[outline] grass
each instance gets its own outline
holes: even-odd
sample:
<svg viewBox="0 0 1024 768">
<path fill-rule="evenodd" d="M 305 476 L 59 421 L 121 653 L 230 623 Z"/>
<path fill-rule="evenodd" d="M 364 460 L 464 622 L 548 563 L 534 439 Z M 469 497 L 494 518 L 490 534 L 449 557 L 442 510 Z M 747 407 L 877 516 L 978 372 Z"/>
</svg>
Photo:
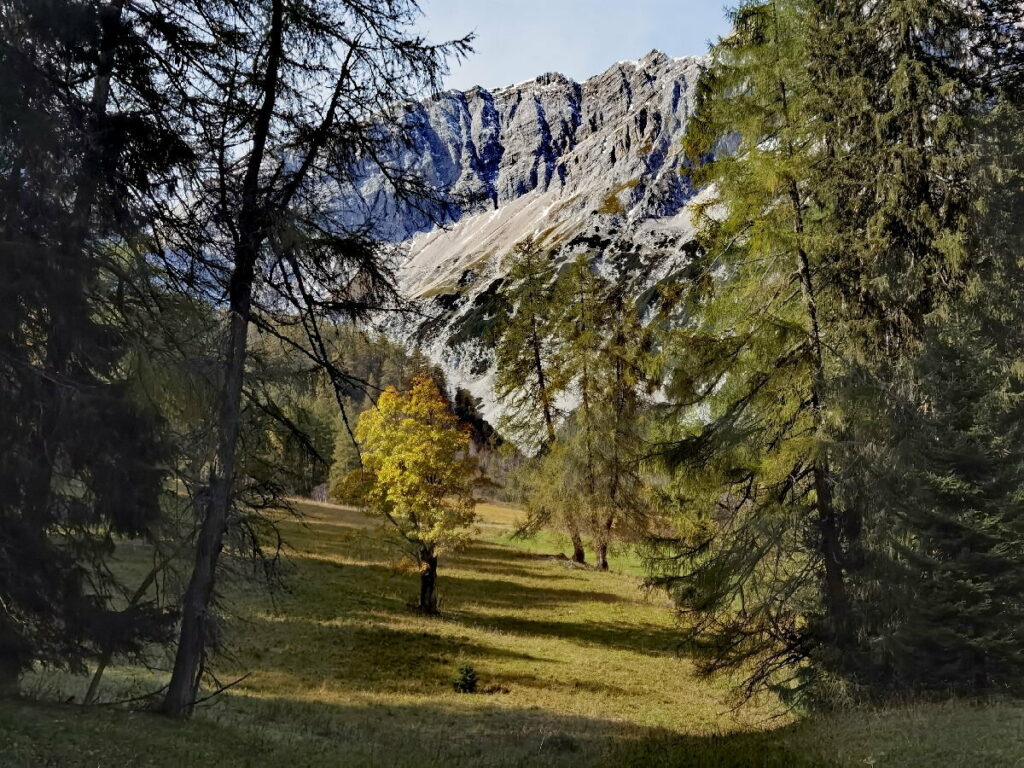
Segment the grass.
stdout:
<svg viewBox="0 0 1024 768">
<path fill-rule="evenodd" d="M 640 183 L 640 179 L 632 179 L 615 186 L 604 197 L 601 205 L 597 210 L 598 213 L 605 215 L 618 215 L 625 212 L 625 207 L 621 199 L 621 195 L 624 191 L 635 189 Z"/>
<path fill-rule="evenodd" d="M 658 596 L 644 596 L 634 575 L 580 569 L 551 557 L 557 540 L 510 541 L 517 511 L 500 505 L 484 505 L 480 536 L 466 551 L 442 559 L 440 573 L 443 619 L 427 618 L 410 609 L 416 577 L 393 564 L 399 557 L 357 512 L 325 505 L 305 504 L 306 521 L 284 524 L 291 551 L 288 589 L 273 600 L 258 590 L 235 584 L 226 602 L 234 612 L 225 625 L 230 654 L 218 663 L 222 680 L 251 675 L 183 723 L 121 709 L 23 701 L 0 703 L 0 765 L 5 766 L 301 766 L 696 766 L 1007 766 L 1024 764 L 1024 708 L 1017 705 L 935 705 L 842 714 L 797 723 L 779 717 L 769 701 L 733 711 L 727 682 L 698 680 L 689 661 L 677 654 L 671 614 Z M 103 695 L 110 701 L 158 686 L 164 679 L 124 666 L 109 673 Z M 40 673 L 25 687 L 58 702 L 82 693 L 85 678 Z M 469 664 L 478 673 L 478 694 L 456 694 L 451 681 L 460 666 Z M 621 553 L 620 565 L 630 566 L 629 553 Z"/>
</svg>

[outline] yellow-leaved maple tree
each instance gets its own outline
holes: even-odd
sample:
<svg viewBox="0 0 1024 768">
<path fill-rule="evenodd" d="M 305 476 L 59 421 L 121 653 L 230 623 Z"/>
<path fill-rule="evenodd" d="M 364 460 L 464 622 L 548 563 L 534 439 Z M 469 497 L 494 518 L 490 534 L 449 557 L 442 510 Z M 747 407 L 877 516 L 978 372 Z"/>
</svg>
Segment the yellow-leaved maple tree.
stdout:
<svg viewBox="0 0 1024 768">
<path fill-rule="evenodd" d="M 476 518 L 473 490 L 478 481 L 477 460 L 468 455 L 470 436 L 468 426 L 460 423 L 432 379 L 423 374 L 414 378 L 409 391 L 399 391 L 392 387 L 381 394 L 376 406 L 362 414 L 356 427 L 356 438 L 362 450 L 363 469 L 351 474 L 359 476 L 359 496 L 368 512 L 381 518 L 395 529 L 419 564 L 420 578 L 419 608 L 427 613 L 437 613 L 437 570 L 438 556 L 465 543 L 471 534 L 471 527 Z"/>
</svg>

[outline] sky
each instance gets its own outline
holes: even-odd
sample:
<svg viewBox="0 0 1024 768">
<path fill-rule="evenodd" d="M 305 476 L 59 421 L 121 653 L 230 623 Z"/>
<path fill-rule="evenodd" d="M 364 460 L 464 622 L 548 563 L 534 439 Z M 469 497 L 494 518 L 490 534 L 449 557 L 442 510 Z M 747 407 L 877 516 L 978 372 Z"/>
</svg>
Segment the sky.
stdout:
<svg viewBox="0 0 1024 768">
<path fill-rule="evenodd" d="M 730 0 L 420 0 L 424 15 L 421 26 L 426 36 L 434 42 L 459 37 L 469 32 L 476 32 L 475 53 L 454 68 L 445 85 L 449 88 L 466 89 L 476 84 L 490 89 L 529 80 L 546 72 L 559 72 L 580 81 L 602 72 L 619 60 L 638 59 L 655 48 L 673 56 L 700 55 L 707 51 L 708 44 L 726 31 L 728 24 L 722 7 Z"/>
</svg>

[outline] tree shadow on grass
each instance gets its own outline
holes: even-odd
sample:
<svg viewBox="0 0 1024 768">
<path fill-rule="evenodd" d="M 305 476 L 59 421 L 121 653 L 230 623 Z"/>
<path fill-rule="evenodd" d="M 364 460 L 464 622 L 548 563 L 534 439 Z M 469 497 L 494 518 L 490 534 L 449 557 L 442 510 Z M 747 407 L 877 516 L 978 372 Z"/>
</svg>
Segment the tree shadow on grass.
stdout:
<svg viewBox="0 0 1024 768">
<path fill-rule="evenodd" d="M 550 661 L 540 656 L 482 644 L 463 637 L 389 627 L 368 621 L 325 623 L 304 617 L 282 616 L 248 620 L 236 653 L 258 679 L 262 675 L 268 684 L 294 690 L 329 685 L 338 689 L 381 692 L 427 692 L 450 689 L 453 674 L 464 659 L 485 662 L 489 659 L 541 663 Z"/>
<path fill-rule="evenodd" d="M 588 590 L 557 587 L 543 587 L 496 579 L 473 578 L 454 573 L 447 576 L 446 596 L 449 604 L 464 603 L 497 608 L 521 608 L 542 609 L 581 603 L 599 603 L 604 604 L 627 603 L 627 599 L 615 594 Z M 446 578 L 442 571 L 438 579 Z"/>
<path fill-rule="evenodd" d="M 445 574 L 442 566 L 439 580 L 443 618 L 471 627 L 528 635 L 551 637 L 643 653 L 676 652 L 678 632 L 670 626 L 658 626 L 636 621 L 542 620 L 522 615 L 521 609 L 546 610 L 549 614 L 573 606 L 630 604 L 629 599 L 610 593 L 556 586 L 542 586 L 498 579 L 471 578 L 457 572 Z M 415 576 L 397 576 L 388 566 L 366 563 L 334 563 L 297 553 L 294 557 L 303 575 L 291 585 L 291 596 L 281 601 L 282 608 L 294 614 L 317 621 L 345 618 L 378 617 L 382 614 L 406 617 L 415 614 L 411 606 L 415 593 Z"/>
<path fill-rule="evenodd" d="M 550 574 L 535 568 L 531 568 L 504 563 L 489 563 L 487 560 L 460 555 L 446 563 L 442 563 L 442 567 L 447 564 L 454 568 L 470 570 L 486 575 L 491 575 L 532 579 L 541 579 L 550 578 Z"/>
<path fill-rule="evenodd" d="M 809 768 L 830 764 L 801 757 L 783 744 L 789 728 L 767 733 L 706 736 L 684 736 L 670 731 L 591 717 L 554 713 L 540 709 L 501 706 L 498 698 L 475 694 L 416 704 L 392 702 L 350 703 L 299 701 L 285 698 L 253 699 L 233 695 L 225 712 L 216 714 L 220 722 L 243 725 L 258 722 L 262 739 L 282 738 L 293 744 L 290 765 L 403 766 L 458 768 L 510 768 L 518 766 L 625 768 L 655 766 L 710 768 Z M 303 763 L 302 754 L 316 755 L 314 762 Z"/>
<path fill-rule="evenodd" d="M 588 621 L 583 622 L 539 620 L 516 616 L 496 615 L 479 615 L 468 613 L 459 617 L 462 622 L 471 626 L 478 626 L 509 633 L 556 638 L 639 653 L 660 655 L 678 652 L 680 632 L 673 628 L 632 622 Z"/>
<path fill-rule="evenodd" d="M 92 768 L 97 765 L 126 765 L 166 768 L 189 766 L 228 768 L 259 766 L 374 768 L 401 766 L 444 768 L 593 768 L 825 768 L 831 764 L 802 757 L 784 744 L 790 728 L 768 733 L 713 736 L 682 736 L 663 729 L 645 728 L 608 720 L 499 705 L 495 698 L 482 695 L 450 696 L 447 700 L 413 704 L 402 702 L 340 702 L 279 697 L 259 697 L 232 692 L 201 706 L 191 721 L 105 709 L 0 700 L 0 765 L 22 768 L 45 766 Z"/>
<path fill-rule="evenodd" d="M 541 609 L 581 603 L 629 603 L 628 599 L 612 593 L 555 586 L 544 586 L 499 579 L 475 578 L 463 575 L 456 567 L 446 569 L 443 560 L 439 568 L 438 584 L 442 599 L 450 609 L 467 603 L 495 608 L 524 608 Z M 346 600 L 360 592 L 372 593 L 376 602 L 381 586 L 390 590 L 403 589 L 411 596 L 415 593 L 415 575 L 398 573 L 393 567 L 379 563 L 334 561 L 319 558 L 316 554 L 296 553 L 291 558 L 300 572 L 289 586 L 290 592 L 296 595 L 335 589 L 339 598 L 334 602 L 340 606 L 346 606 Z"/>
</svg>

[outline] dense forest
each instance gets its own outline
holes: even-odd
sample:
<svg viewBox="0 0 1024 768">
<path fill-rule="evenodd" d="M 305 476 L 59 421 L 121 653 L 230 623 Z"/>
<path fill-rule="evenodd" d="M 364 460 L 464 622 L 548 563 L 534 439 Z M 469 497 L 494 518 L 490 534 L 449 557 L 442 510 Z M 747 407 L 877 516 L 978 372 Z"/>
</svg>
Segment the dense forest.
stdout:
<svg viewBox="0 0 1024 768">
<path fill-rule="evenodd" d="M 403 251 L 348 205 L 370 165 L 404 203 L 427 215 L 451 196 L 393 158 L 412 127 L 406 105 L 440 90 L 450 66 L 471 53 L 472 37 L 434 44 L 420 37 L 415 0 L 1 0 L 0 5 L 0 566 L 0 693 L 5 699 L 52 700 L 184 718 L 218 699 L 268 697 L 244 684 L 262 660 L 237 622 L 331 577 L 303 570 L 334 559 L 354 599 L 332 622 L 373 615 L 393 576 L 411 596 L 366 642 L 382 654 L 405 621 L 441 638 L 418 662 L 356 656 L 389 686 L 443 658 L 447 696 L 483 690 L 487 663 L 443 624 L 460 620 L 467 569 L 480 568 L 470 606 L 498 600 L 517 579 L 537 590 L 547 577 L 580 579 L 611 604 L 622 582 L 658 619 L 623 619 L 610 604 L 580 626 L 579 647 L 655 635 L 687 686 L 722 686 L 732 707 L 755 707 L 789 723 L 941 699 L 1015 707 L 1024 685 L 1024 17 L 1017 0 L 744 0 L 705 61 L 681 148 L 697 243 L 684 264 L 647 290 L 605 268 L 597 252 L 567 257 L 531 236 L 498 257 L 507 270 L 477 339 L 494 361 L 494 418 L 393 320 L 424 312 L 397 280 Z M 77 764 L 46 740 L 9 764 Z M 409 755 L 385 757 L 309 758 L 309 764 L 405 764 Z M 610 765 L 653 764 L 614 741 L 600 757 Z M 553 729 L 549 749 L 578 752 L 566 726 Z M 537 636 L 566 630 L 563 618 L 530 619 Z M 714 765 L 756 764 L 739 747 Z M 53 696 L 39 693 L 46 674 L 63 674 Z M 355 577 L 378 557 L 381 582 Z M 3 721 L 12 742 L 35 739 Z M 531 666 L 531 686 L 555 684 Z M 345 641 L 323 637 L 302 654 Z M 647 678 L 652 699 L 667 681 Z M 487 693 L 515 696 L 500 680 Z"/>
</svg>

